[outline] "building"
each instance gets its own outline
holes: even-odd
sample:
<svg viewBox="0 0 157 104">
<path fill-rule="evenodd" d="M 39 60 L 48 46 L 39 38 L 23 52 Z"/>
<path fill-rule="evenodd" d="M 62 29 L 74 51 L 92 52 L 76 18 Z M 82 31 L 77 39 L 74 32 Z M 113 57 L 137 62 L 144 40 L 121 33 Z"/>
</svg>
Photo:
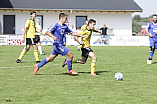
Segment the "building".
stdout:
<svg viewBox="0 0 157 104">
<path fill-rule="evenodd" d="M 36 11 L 37 13 L 37 17 L 42 19 L 41 23 L 43 28 L 43 29 L 47 29 L 58 21 L 58 15 L 60 12 L 64 12 L 69 15 L 68 16 L 68 20 L 70 24 L 75 26 L 75 28 L 84 24 L 85 20 L 88 19 L 92 18 L 96 20 L 97 22 L 96 28 L 102 27 L 104 23 L 105 24 L 109 26 L 109 29 L 111 29 L 114 36 L 131 36 L 132 34 L 132 13 L 137 12 L 142 12 L 142 9 L 132 0 L 1 0 L 0 3 L 0 33 L 3 34 L 22 34 L 22 30 L 24 27 L 26 20 L 29 18 L 30 14 L 29 16 L 30 11 Z"/>
</svg>

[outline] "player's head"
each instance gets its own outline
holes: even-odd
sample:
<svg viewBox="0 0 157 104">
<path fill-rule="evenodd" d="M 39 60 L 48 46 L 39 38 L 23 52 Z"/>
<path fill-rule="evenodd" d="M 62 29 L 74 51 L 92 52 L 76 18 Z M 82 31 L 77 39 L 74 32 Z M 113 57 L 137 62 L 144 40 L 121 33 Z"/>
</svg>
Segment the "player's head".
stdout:
<svg viewBox="0 0 157 104">
<path fill-rule="evenodd" d="M 104 27 L 106 27 L 106 24 L 104 24 Z"/>
<path fill-rule="evenodd" d="M 89 25 L 92 30 L 96 24 L 96 21 L 94 19 L 90 19 L 88 22 L 88 27 Z"/>
<path fill-rule="evenodd" d="M 64 23 L 68 26 L 69 26 L 69 22 Z"/>
<path fill-rule="evenodd" d="M 61 22 L 65 23 L 67 19 L 67 15 L 64 13 L 60 13 L 59 16 L 59 21 L 63 21 Z"/>
<path fill-rule="evenodd" d="M 35 19 L 36 15 L 36 12 L 34 11 L 33 10 L 30 14 L 33 19 Z"/>
<path fill-rule="evenodd" d="M 156 23 L 157 23 L 157 15 L 155 13 L 153 16 L 153 22 Z"/>
<path fill-rule="evenodd" d="M 88 20 L 87 21 L 86 19 L 85 24 L 88 25 Z"/>
<path fill-rule="evenodd" d="M 81 30 L 81 27 L 80 26 L 76 29 Z"/>
<path fill-rule="evenodd" d="M 39 25 L 40 23 L 40 19 L 38 18 L 37 17 L 36 21 Z"/>
</svg>

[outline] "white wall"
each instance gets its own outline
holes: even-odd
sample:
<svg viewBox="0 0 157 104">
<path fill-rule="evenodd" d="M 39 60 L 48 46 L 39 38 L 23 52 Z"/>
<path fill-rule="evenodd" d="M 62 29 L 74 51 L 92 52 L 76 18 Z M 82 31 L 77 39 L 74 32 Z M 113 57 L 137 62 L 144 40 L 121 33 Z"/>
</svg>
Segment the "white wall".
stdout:
<svg viewBox="0 0 157 104">
<path fill-rule="evenodd" d="M 105 24 L 109 26 L 109 28 L 113 28 L 114 34 L 116 36 L 131 36 L 132 34 L 132 20 L 131 13 L 95 13 L 89 12 L 91 13 L 85 12 L 87 13 L 82 12 L 78 12 L 78 13 L 73 12 L 72 14 L 68 16 L 68 20 L 70 24 L 70 26 L 72 25 L 76 26 L 76 16 L 87 16 L 87 19 L 91 19 L 92 18 L 96 20 L 97 21 L 96 28 L 100 28 L 101 27 Z M 3 28 L 3 19 L 3 15 L 15 15 L 15 25 L 16 27 L 15 34 L 22 34 L 22 27 L 23 29 L 26 22 L 26 21 L 30 16 L 30 12 L 28 11 L 22 11 L 24 12 L 18 11 L 0 11 L 0 21 Z M 43 11 L 39 11 L 41 12 L 37 12 L 37 15 L 43 15 L 43 28 L 45 29 L 49 28 L 52 24 L 54 24 L 58 22 L 58 16 L 60 12 L 52 12 L 54 11 L 49 12 Z M 69 14 L 68 12 L 67 14 Z M 3 29 L 2 27 L 2 31 Z"/>
</svg>

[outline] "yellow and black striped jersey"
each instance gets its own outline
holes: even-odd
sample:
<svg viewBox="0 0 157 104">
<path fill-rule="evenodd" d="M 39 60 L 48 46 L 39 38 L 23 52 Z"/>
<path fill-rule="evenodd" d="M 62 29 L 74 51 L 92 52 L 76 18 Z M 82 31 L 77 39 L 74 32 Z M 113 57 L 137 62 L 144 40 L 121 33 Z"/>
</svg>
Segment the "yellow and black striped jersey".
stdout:
<svg viewBox="0 0 157 104">
<path fill-rule="evenodd" d="M 36 25 L 35 20 L 29 19 L 28 19 L 25 25 L 25 27 L 27 27 L 26 33 L 25 36 L 27 38 L 35 38 L 35 31 Z"/>
</svg>

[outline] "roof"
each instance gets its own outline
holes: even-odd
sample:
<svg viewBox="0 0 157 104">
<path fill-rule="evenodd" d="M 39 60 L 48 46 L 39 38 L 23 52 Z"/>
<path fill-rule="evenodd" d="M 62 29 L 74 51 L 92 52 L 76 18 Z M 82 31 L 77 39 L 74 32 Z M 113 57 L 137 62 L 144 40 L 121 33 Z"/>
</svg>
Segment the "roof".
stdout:
<svg viewBox="0 0 157 104">
<path fill-rule="evenodd" d="M 29 10 L 79 10 L 96 11 L 125 11 L 138 12 L 142 12 L 142 11 L 141 7 L 132 0 L 0 0 L 0 9 L 4 10 L 5 9 L 12 9 Z"/>
</svg>

